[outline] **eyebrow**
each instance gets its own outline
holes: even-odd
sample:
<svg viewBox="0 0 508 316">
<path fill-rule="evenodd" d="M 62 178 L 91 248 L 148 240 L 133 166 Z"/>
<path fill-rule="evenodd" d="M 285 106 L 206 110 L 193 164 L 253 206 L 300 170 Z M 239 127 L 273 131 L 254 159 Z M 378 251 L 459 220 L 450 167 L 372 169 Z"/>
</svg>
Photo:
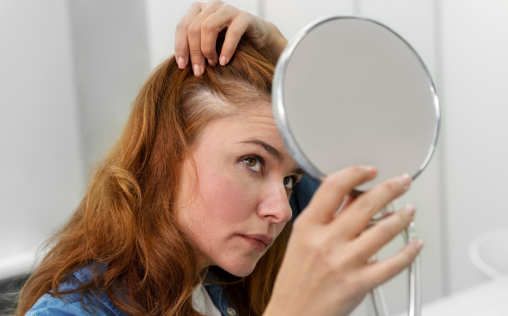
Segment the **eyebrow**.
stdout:
<svg viewBox="0 0 508 316">
<path fill-rule="evenodd" d="M 283 156 L 279 150 L 272 146 L 267 143 L 257 139 L 250 139 L 252 140 L 248 140 L 240 142 L 240 143 L 249 144 L 254 144 L 263 147 L 265 150 L 267 152 L 273 157 L 280 162 L 284 161 L 283 160 Z M 295 168 L 292 173 L 302 175 L 304 174 L 304 171 L 300 168 Z"/>
</svg>

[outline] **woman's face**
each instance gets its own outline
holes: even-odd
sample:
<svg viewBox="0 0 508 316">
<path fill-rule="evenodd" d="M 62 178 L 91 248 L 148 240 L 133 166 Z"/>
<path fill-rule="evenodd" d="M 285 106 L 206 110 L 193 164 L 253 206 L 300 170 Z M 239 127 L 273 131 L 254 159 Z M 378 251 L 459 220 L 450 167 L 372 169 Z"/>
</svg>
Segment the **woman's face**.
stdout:
<svg viewBox="0 0 508 316">
<path fill-rule="evenodd" d="M 198 178 L 196 182 L 195 173 L 190 159 L 186 160 L 182 172 L 179 195 L 177 199 L 176 217 L 184 232 L 200 250 L 200 268 L 215 264 L 233 275 L 245 276 L 251 273 L 258 261 L 292 216 L 289 200 L 291 188 L 301 177 L 302 171 L 286 151 L 272 115 L 271 104 L 265 101 L 250 105 L 249 110 L 239 115 L 218 119 L 210 122 L 205 127 L 193 151 L 193 158 L 196 164 Z"/>
</svg>

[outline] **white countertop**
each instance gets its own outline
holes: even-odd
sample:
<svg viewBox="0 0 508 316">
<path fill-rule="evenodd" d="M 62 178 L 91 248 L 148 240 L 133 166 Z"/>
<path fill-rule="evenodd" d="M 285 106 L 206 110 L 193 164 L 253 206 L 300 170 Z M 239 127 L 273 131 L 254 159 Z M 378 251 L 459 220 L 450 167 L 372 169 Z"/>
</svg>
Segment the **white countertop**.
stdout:
<svg viewBox="0 0 508 316">
<path fill-rule="evenodd" d="M 490 281 L 432 302 L 423 305 L 422 316 L 508 316 L 508 277 L 499 281 Z M 407 312 L 396 315 L 401 316 L 407 315 Z"/>
</svg>

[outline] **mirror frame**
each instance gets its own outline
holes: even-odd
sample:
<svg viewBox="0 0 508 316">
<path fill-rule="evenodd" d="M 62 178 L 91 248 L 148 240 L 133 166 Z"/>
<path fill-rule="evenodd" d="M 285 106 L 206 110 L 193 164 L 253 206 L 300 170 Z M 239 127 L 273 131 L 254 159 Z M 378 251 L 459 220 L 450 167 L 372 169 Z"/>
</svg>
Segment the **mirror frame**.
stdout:
<svg viewBox="0 0 508 316">
<path fill-rule="evenodd" d="M 376 21 L 367 18 L 352 16 L 333 16 L 323 18 L 311 23 L 305 27 L 295 35 L 288 44 L 280 56 L 276 66 L 272 86 L 272 104 L 274 117 L 278 128 L 286 148 L 293 158 L 308 175 L 316 181 L 321 182 L 321 178 L 327 176 L 318 170 L 305 155 L 299 146 L 290 128 L 285 109 L 284 104 L 283 88 L 285 76 L 289 61 L 293 53 L 305 36 L 320 25 L 333 20 L 342 19 L 356 19 L 375 24 L 384 28 L 399 38 L 408 48 L 412 52 L 419 62 L 428 80 L 430 91 L 432 95 L 436 117 L 436 125 L 433 140 L 426 158 L 417 172 L 412 177 L 413 181 L 426 168 L 435 151 L 441 123 L 440 105 L 435 86 L 428 70 L 423 61 L 410 44 L 398 34 L 388 27 Z"/>
</svg>

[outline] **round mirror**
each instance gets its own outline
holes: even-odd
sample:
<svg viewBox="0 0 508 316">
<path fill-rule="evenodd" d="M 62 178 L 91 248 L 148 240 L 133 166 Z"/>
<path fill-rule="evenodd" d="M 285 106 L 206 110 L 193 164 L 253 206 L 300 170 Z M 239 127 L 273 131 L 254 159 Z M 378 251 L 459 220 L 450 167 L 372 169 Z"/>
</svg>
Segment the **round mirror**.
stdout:
<svg viewBox="0 0 508 316">
<path fill-rule="evenodd" d="M 352 165 L 374 165 L 378 170 L 378 178 L 357 188 L 358 191 L 364 191 L 388 178 L 407 173 L 415 179 L 428 163 L 434 151 L 438 134 L 440 113 L 438 100 L 432 80 L 424 64 L 412 47 L 397 34 L 385 26 L 372 20 L 353 17 L 331 17 L 313 23 L 302 30 L 290 42 L 282 54 L 276 67 L 272 91 L 274 115 L 283 139 L 291 155 L 310 176 L 317 180 L 321 177 Z"/>
</svg>

